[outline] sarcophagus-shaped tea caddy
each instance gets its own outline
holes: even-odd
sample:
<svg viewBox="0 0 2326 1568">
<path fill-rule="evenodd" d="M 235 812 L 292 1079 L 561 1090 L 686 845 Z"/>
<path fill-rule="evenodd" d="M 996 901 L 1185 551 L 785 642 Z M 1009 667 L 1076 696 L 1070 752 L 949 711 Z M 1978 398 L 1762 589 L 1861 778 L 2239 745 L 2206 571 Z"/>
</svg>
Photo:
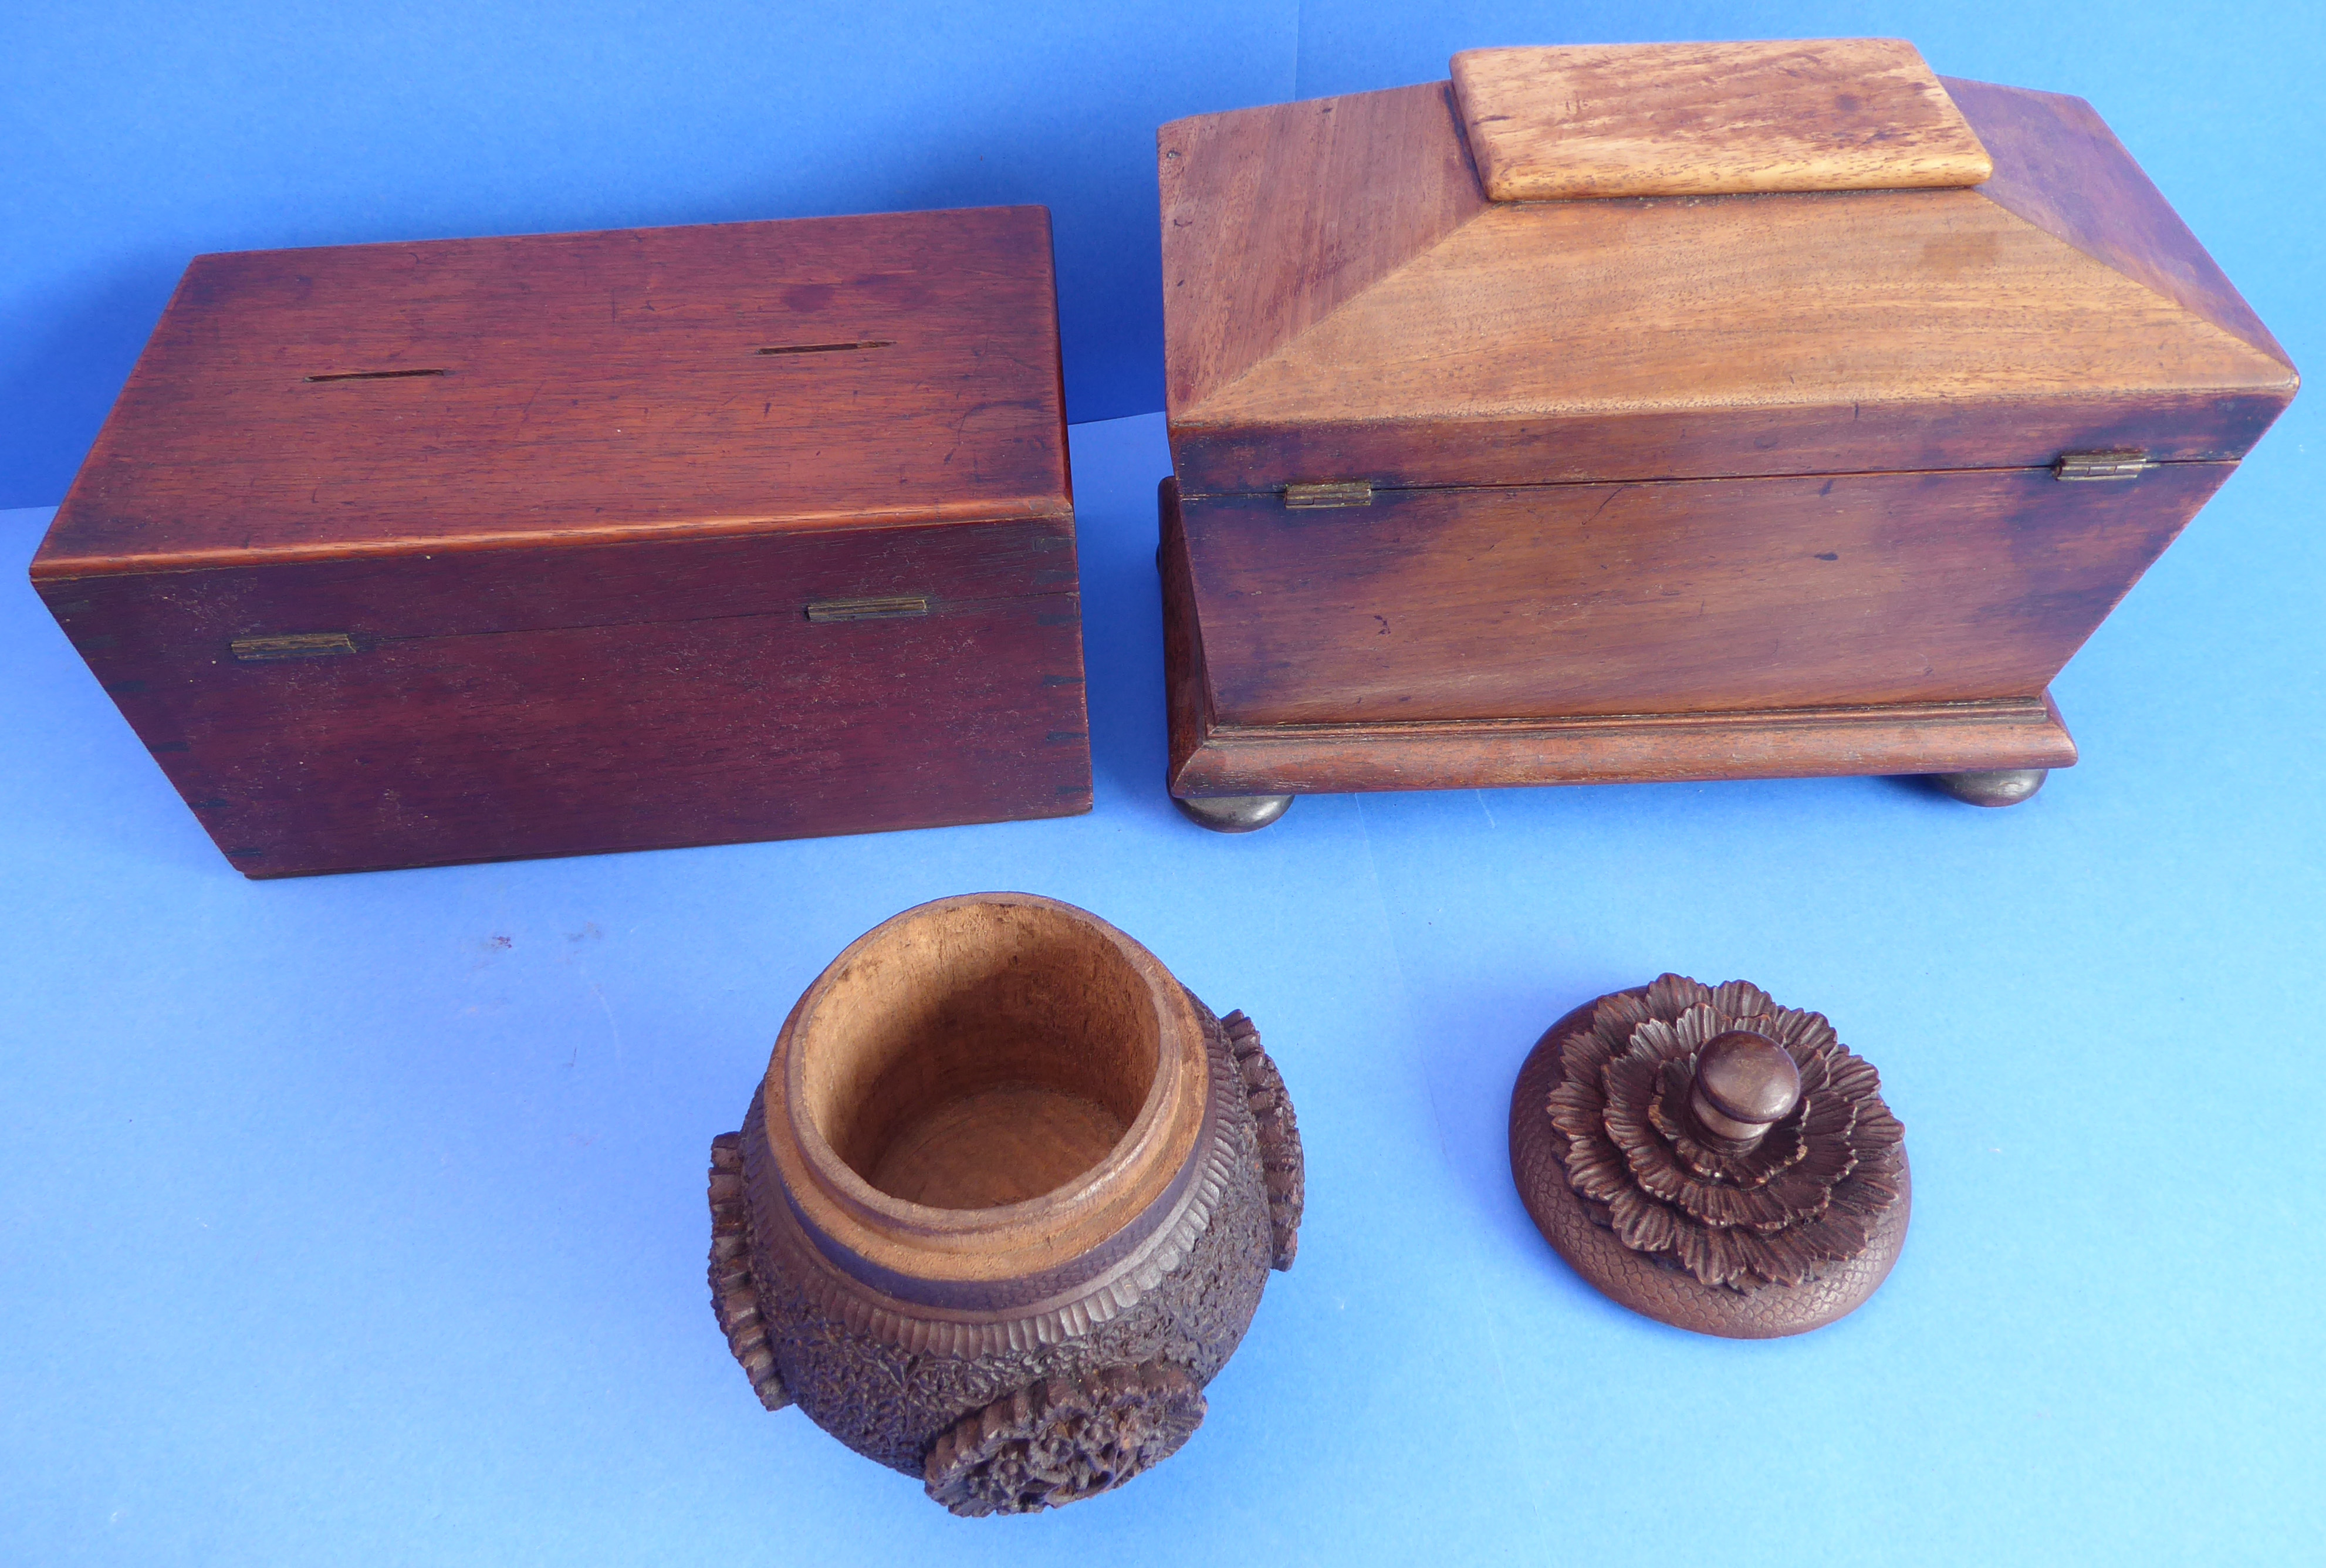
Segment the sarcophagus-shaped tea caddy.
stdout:
<svg viewBox="0 0 2326 1568">
<path fill-rule="evenodd" d="M 1910 44 L 1855 42 L 1483 50 L 1456 57 L 1452 81 L 1180 120 L 1159 134 L 1172 457 L 1162 511 L 1173 792 L 1198 820 L 1247 826 L 1299 792 L 1863 773 L 1947 775 L 1964 798 L 2005 804 L 2077 755 L 2047 685 L 2286 406 L 2298 381 L 2284 352 L 2087 103 L 2076 98 L 1934 77 Z"/>
</svg>

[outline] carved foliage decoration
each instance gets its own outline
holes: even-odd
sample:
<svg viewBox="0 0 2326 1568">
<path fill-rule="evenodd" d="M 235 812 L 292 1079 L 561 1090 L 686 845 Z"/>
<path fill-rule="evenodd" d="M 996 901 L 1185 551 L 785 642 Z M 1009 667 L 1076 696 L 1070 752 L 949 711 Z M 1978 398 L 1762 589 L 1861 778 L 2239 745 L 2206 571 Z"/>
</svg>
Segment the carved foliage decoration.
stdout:
<svg viewBox="0 0 2326 1568">
<path fill-rule="evenodd" d="M 1560 1042 L 1562 1078 L 1547 1097 L 1560 1163 L 1589 1213 L 1630 1248 L 1691 1274 L 1703 1283 L 1748 1293 L 1768 1285 L 1797 1285 L 1865 1252 L 1877 1220 L 1898 1198 L 1903 1128 L 1881 1098 L 1876 1070 L 1842 1046 L 1822 1014 L 1777 1007 L 1760 989 L 1738 981 L 1714 988 L 1667 973 L 1640 994 L 1618 994 L 1600 1003 L 1587 1029 Z M 1738 1029 L 1761 1034 L 1783 1048 L 1800 1073 L 1800 1102 L 1750 1149 L 1726 1152 L 1702 1135 L 1689 1108 L 1698 1050 L 1717 1036 Z"/>
<path fill-rule="evenodd" d="M 765 1409 L 780 1410 L 792 1402 L 775 1361 L 753 1274 L 748 1205 L 745 1197 L 740 1134 L 729 1133 L 713 1139 L 709 1174 L 709 1198 L 712 1224 L 709 1279 L 717 1322 Z"/>
<path fill-rule="evenodd" d="M 1298 1229 L 1305 1206 L 1305 1165 L 1296 1115 L 1279 1072 L 1263 1048 L 1257 1026 L 1239 1009 L 1221 1022 L 1256 1125 L 1270 1218 L 1272 1268 L 1281 1272 L 1291 1267 L 1297 1253 Z"/>
<path fill-rule="evenodd" d="M 1103 1367 L 1081 1377 L 1054 1377 L 1033 1383 L 965 1416 L 932 1445 L 926 1466 L 926 1489 L 932 1498 L 962 1517 L 1031 1513 L 1081 1499 L 1120 1485 L 1177 1451 L 1201 1423 L 1206 1408 L 1203 1394 L 1185 1369 L 1163 1360 L 1136 1366 Z"/>
</svg>

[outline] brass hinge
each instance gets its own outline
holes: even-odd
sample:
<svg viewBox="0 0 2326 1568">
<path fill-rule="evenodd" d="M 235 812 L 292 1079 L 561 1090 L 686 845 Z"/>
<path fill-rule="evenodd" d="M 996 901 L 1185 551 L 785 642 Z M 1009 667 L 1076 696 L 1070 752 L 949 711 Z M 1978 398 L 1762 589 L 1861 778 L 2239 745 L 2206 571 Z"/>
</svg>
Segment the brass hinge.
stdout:
<svg viewBox="0 0 2326 1568">
<path fill-rule="evenodd" d="M 810 622 L 821 623 L 926 616 L 929 611 L 929 602 L 923 596 L 891 597 L 811 602 L 805 607 L 805 617 Z"/>
<path fill-rule="evenodd" d="M 2145 469 L 2153 465 L 2145 452 L 2136 450 L 2113 450 L 2061 453 L 2052 465 L 2055 477 L 2061 481 L 2111 481 L 2137 479 Z"/>
<path fill-rule="evenodd" d="M 1370 481 L 1358 480 L 1301 483 L 1288 483 L 1282 488 L 1283 502 L 1287 509 L 1317 509 L 1371 506 L 1372 499 L 1372 487 Z"/>
<path fill-rule="evenodd" d="M 261 662 L 349 655 L 362 651 L 349 633 L 343 632 L 232 639 L 229 647 L 236 660 L 246 662 Z"/>
</svg>

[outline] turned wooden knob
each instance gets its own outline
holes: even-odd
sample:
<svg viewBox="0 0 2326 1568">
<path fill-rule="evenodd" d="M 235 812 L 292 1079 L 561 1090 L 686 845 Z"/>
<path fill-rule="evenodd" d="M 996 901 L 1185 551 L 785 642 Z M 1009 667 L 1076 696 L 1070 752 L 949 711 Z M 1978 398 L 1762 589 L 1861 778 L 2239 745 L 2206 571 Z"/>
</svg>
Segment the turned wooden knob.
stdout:
<svg viewBox="0 0 2326 1568">
<path fill-rule="evenodd" d="M 1706 1131 L 1730 1143 L 1751 1145 L 1797 1106 L 1800 1097 L 1800 1071 L 1790 1054 L 1772 1040 L 1749 1030 L 1734 1030 L 1714 1037 L 1698 1053 L 1689 1108 Z"/>
</svg>

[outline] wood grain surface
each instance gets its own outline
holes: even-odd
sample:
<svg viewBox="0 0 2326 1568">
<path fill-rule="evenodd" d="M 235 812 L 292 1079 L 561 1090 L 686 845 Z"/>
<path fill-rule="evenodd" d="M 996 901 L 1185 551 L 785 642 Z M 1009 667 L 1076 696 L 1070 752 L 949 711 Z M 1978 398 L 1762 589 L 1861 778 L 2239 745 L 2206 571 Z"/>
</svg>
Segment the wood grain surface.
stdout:
<svg viewBox="0 0 2326 1568">
<path fill-rule="evenodd" d="M 2089 103 L 2079 98 L 1944 77 L 1945 87 L 1986 137 L 2010 149 L 1980 193 L 2291 369 L 2290 358 Z"/>
<path fill-rule="evenodd" d="M 963 1211 L 1031 1203 L 1036 1207 L 978 1227 L 980 1243 L 991 1247 L 1053 1240 L 1070 1228 L 1065 1213 L 1094 1201 L 1092 1181 L 1153 1101 L 1159 1114 L 1173 1105 L 1173 1079 L 1199 1086 L 1203 1069 L 1199 1020 L 1160 964 L 1086 911 L 1027 895 L 987 894 L 938 901 L 894 918 L 848 948 L 808 992 L 775 1055 L 785 1074 L 767 1087 L 775 1105 L 791 1105 L 795 1135 L 823 1139 L 831 1155 L 879 1192 L 910 1204 Z M 1174 1170 L 1186 1162 L 1198 1130 L 1191 1109 L 1170 1141 L 1147 1127 L 1126 1147 L 1135 1153 L 1152 1143 Z M 1151 1202 L 1153 1191 L 1126 1199 L 1130 1213 Z M 845 1181 L 827 1160 L 824 1178 Z"/>
<path fill-rule="evenodd" d="M 43 587 L 69 635 L 232 863 L 259 876 L 861 831 L 1088 810 L 1090 788 L 1072 528 L 1057 521 L 1028 522 L 345 560 L 101 577 Z M 345 630 L 358 651 L 340 656 L 244 663 L 230 649 L 237 637 Z M 925 617 L 816 624 L 804 611 L 810 600 L 906 593 L 928 596 Z"/>
<path fill-rule="evenodd" d="M 1452 57 L 1452 79 L 1485 191 L 1496 202 L 1610 197 L 1969 186 L 1986 179 L 1992 164 L 1979 142 L 1914 46 L 1902 40 L 1856 38 L 1769 42 L 1587 45 L 1470 50 Z"/>
<path fill-rule="evenodd" d="M 777 1040 L 763 1085 L 764 1129 L 789 1208 L 842 1270 L 889 1294 L 934 1307 L 976 1311 L 1041 1304 L 1103 1278 L 1126 1248 L 1150 1236 L 1189 1190 L 1196 1152 L 1219 1113 L 1202 1009 L 1151 953 L 1089 912 L 1034 894 L 997 892 L 943 898 L 896 915 L 845 948 L 799 999 Z M 1034 1088 L 1092 1102 L 1121 1122 L 1125 1134 L 1067 1187 L 1002 1207 L 926 1205 L 874 1181 L 888 1155 L 934 1111 L 1007 1087 Z"/>
<path fill-rule="evenodd" d="M 195 261 L 33 566 L 34 585 L 231 863 L 257 877 L 1061 816 L 1090 807 L 1077 586 L 1046 212 L 1024 208 L 209 257 Z"/>
<path fill-rule="evenodd" d="M 1922 775 L 1933 772 L 2073 766 L 2078 750 L 2048 696 L 2026 701 L 1558 720 L 1285 726 L 1208 725 L 1182 705 L 1172 706 L 1168 790 L 1182 797 L 1502 788 L 1541 785 Z"/>
<path fill-rule="evenodd" d="M 1170 406 L 1193 407 L 1487 208 L 1472 174 L 1445 82 L 1184 119 L 1163 126 L 1158 135 L 1165 265 L 1165 307 Z"/>
<path fill-rule="evenodd" d="M 1182 509 L 1194 598 L 1216 717 L 1235 725 L 1527 718 L 1856 706 L 2029 697 L 2040 693 L 2233 469 L 2227 463 L 2172 463 L 2125 482 L 2069 483 L 2035 470 L 1378 491 L 1369 508 L 1293 510 L 1269 496 L 1189 498 Z"/>
<path fill-rule="evenodd" d="M 1048 214 L 1025 207 L 205 256 L 192 262 L 61 509 L 33 568 L 39 577 L 527 543 L 1068 515 Z"/>
<path fill-rule="evenodd" d="M 1423 87 L 1208 117 L 1168 126 L 1163 139 L 1169 418 L 1177 489 L 1164 498 L 1171 789 L 1181 797 L 1562 781 L 1968 770 L 2066 766 L 2075 751 L 2043 694 L 2049 681 L 2289 402 L 2299 382 L 2289 360 L 2121 146 L 2079 100 L 1931 78 L 1911 49 L 1880 43 L 1763 47 L 1749 61 L 1705 51 L 1485 51 L 1460 61 L 1457 100 Z M 1903 189 L 1903 165 L 1844 190 L 1684 194 L 1487 201 L 1500 159 L 1603 135 L 1611 149 L 1667 123 L 1718 191 L 1744 184 L 1718 146 L 1782 167 L 1782 136 L 1875 110 L 1841 83 L 1853 71 L 1922 106 L 1892 115 L 1931 134 L 1895 139 L 1907 162 L 1950 141 L 1992 164 L 1957 163 L 1944 188 Z M 2052 477 L 2064 454 L 2130 452 L 2149 466 L 2135 479 L 2077 485 Z M 1560 87 L 1547 53 L 1589 67 Z M 1231 266 L 1205 251 L 1251 236 Z M 1772 106 L 1757 123 L 1722 95 Z"/>
<path fill-rule="evenodd" d="M 2047 694 L 1992 701 L 1594 716 L 1254 725 L 1224 723 L 1215 709 L 1175 481 L 1166 479 L 1159 490 L 1169 791 L 1182 797 L 1493 787 L 1514 785 L 1921 773 L 1937 770 L 2070 766 L 2077 751 Z"/>
<path fill-rule="evenodd" d="M 916 1204 L 956 1209 L 994 1207 L 1029 1201 L 1065 1186 L 1103 1160 L 1125 1133 L 1126 1121 L 1095 1100 L 1064 1089 L 1004 1083 L 960 1094 L 925 1106 L 896 1133 L 867 1176 L 877 1189 Z"/>
<path fill-rule="evenodd" d="M 1177 126 L 1179 168 L 1167 169 L 1165 246 L 1171 427 L 1177 473 L 1190 494 L 1273 490 L 1287 483 L 1361 479 L 1396 487 L 2045 465 L 2061 452 L 2128 446 L 2174 460 L 2235 460 L 2250 448 L 2299 385 L 2293 368 L 2118 145 L 2033 95 L 1986 88 L 1963 97 L 1997 172 L 1980 188 L 1491 204 L 1430 137 L 1375 157 L 1370 184 L 1391 208 L 1447 215 L 1369 245 L 1361 288 L 1342 281 L 1322 314 L 1276 296 L 1317 289 L 1292 256 L 1236 271 L 1205 272 L 1195 254 L 1205 236 L 1262 221 L 1270 234 L 1333 233 L 1364 182 L 1316 145 L 1317 104 L 1236 112 Z M 1333 100 L 1335 121 L 1385 112 L 1378 94 Z M 1399 112 L 1419 116 L 1427 89 L 1407 89 Z M 1264 218 L 1249 171 L 1269 169 Z M 2111 191 L 2103 218 L 2075 191 Z M 1239 322 L 1292 323 L 1248 334 Z"/>
</svg>

